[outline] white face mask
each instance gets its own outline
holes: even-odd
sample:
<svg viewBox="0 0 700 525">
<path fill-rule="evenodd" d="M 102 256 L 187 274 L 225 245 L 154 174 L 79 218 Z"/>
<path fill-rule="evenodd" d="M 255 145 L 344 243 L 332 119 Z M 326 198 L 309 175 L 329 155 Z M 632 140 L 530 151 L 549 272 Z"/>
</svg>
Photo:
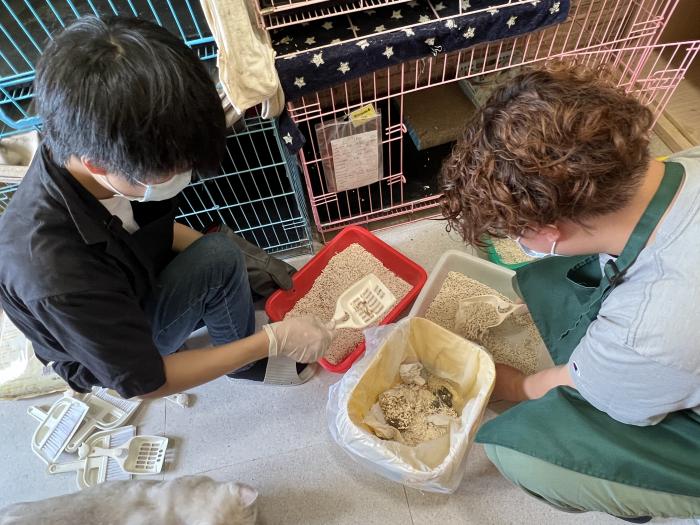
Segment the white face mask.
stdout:
<svg viewBox="0 0 700 525">
<path fill-rule="evenodd" d="M 149 185 L 136 181 L 140 185 L 146 188 L 144 195 L 142 197 L 125 195 L 115 188 L 106 177 L 102 179 L 111 190 L 117 195 L 131 201 L 143 202 L 162 201 L 170 199 L 176 196 L 186 187 L 190 184 L 192 176 L 192 169 L 175 175 L 168 180 L 162 183 Z"/>
<path fill-rule="evenodd" d="M 540 252 L 530 249 L 523 245 L 521 241 L 521 237 L 519 236 L 514 240 L 525 254 L 530 257 L 539 259 L 550 256 L 561 256 L 555 252 L 557 241 L 553 242 L 549 253 L 544 252 Z"/>
</svg>

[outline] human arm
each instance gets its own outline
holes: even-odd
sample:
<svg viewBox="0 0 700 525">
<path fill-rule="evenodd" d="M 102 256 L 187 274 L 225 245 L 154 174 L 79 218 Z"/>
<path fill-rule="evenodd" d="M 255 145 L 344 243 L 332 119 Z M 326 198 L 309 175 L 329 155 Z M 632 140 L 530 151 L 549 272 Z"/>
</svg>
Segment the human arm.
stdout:
<svg viewBox="0 0 700 525">
<path fill-rule="evenodd" d="M 184 391 L 208 382 L 253 362 L 264 358 L 268 356 L 269 339 L 265 332 L 259 332 L 251 336 L 228 344 L 179 352 L 162 357 L 165 381 L 158 389 L 138 396 L 147 399 L 163 397 Z"/>
<path fill-rule="evenodd" d="M 202 236 L 203 234 L 187 226 L 177 222 L 174 223 L 173 238 L 173 243 L 172 247 L 173 251 L 178 252 L 178 253 L 183 251 Z"/>
<path fill-rule="evenodd" d="M 286 355 L 300 362 L 312 362 L 320 358 L 329 347 L 333 336 L 333 331 L 315 318 L 300 318 L 272 324 L 263 332 L 238 341 L 217 347 L 181 352 L 162 358 L 153 342 L 150 325 L 136 298 L 128 292 L 117 290 L 92 290 L 83 292 L 51 297 L 32 304 L 32 312 L 46 328 L 50 335 L 44 346 L 62 348 L 65 357 L 58 359 L 54 369 L 76 389 L 86 392 L 95 384 L 116 390 L 122 397 L 158 397 L 193 387 L 235 370 L 246 364 L 270 355 Z"/>
<path fill-rule="evenodd" d="M 174 394 L 205 383 L 238 369 L 245 365 L 266 357 L 287 356 L 299 362 L 313 362 L 321 358 L 330 345 L 333 335 L 332 330 L 315 317 L 303 317 L 266 325 L 262 331 L 241 340 L 215 347 L 184 351 L 163 357 L 166 382 L 161 387 L 140 397 L 145 398 L 156 398 Z"/>
<path fill-rule="evenodd" d="M 505 401 L 518 402 L 533 399 L 537 399 L 543 396 L 552 389 L 561 386 L 575 387 L 567 365 L 549 368 L 528 376 L 514 368 L 503 364 L 496 364 L 496 377 L 494 389 L 492 396 L 493 401 Z"/>
<path fill-rule="evenodd" d="M 643 324 L 639 334 L 636 348 L 625 343 L 626 334 L 620 327 L 625 326 L 619 320 L 600 315 L 590 326 L 587 333 L 573 352 L 567 364 L 546 370 L 527 377 L 518 371 L 504 365 L 496 365 L 496 382 L 493 399 L 520 401 L 541 397 L 556 386 L 569 386 L 575 388 L 586 401 L 615 420 L 629 425 L 644 426 L 657 424 L 672 412 L 700 407 L 700 383 L 696 375 L 681 366 L 683 352 L 692 352 L 682 331 L 671 331 L 665 323 L 658 322 L 652 327 L 650 322 Z M 671 355 L 675 357 L 675 362 L 664 362 L 653 357 L 655 353 L 664 356 Z M 645 340 L 658 342 L 659 346 L 643 346 Z"/>
</svg>

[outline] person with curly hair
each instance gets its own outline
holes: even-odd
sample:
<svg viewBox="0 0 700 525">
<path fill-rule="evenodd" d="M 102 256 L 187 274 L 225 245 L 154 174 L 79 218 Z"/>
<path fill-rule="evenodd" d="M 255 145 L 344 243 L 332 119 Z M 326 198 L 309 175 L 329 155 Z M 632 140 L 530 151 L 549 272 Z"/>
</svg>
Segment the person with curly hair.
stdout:
<svg viewBox="0 0 700 525">
<path fill-rule="evenodd" d="M 694 295 L 700 287 L 700 147 L 680 153 L 663 162 L 650 158 L 649 143 L 654 117 L 638 100 L 606 79 L 605 71 L 566 64 L 522 71 L 494 92 L 469 125 L 444 165 L 441 178 L 444 191 L 443 212 L 450 228 L 457 230 L 468 244 L 482 245 L 487 236 L 516 240 L 526 254 L 539 259 L 517 270 L 517 286 L 556 366 L 529 376 L 498 363 L 493 398 L 518 404 L 482 427 L 477 438 L 500 471 L 524 490 L 566 511 L 599 511 L 639 523 L 655 517 L 700 517 L 700 353 L 695 337 L 700 318 Z"/>
</svg>

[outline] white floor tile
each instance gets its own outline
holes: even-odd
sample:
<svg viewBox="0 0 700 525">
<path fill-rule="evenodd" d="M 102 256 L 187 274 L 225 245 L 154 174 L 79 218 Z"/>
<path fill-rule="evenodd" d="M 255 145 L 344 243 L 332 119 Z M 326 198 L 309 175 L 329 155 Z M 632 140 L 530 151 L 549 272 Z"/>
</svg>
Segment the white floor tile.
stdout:
<svg viewBox="0 0 700 525">
<path fill-rule="evenodd" d="M 470 253 L 474 253 L 473 249 L 465 245 L 456 232 L 445 232 L 446 221 L 427 219 L 412 223 L 406 224 L 375 232 L 378 237 L 386 242 L 420 265 L 429 273 L 433 268 L 442 253 L 448 250 L 460 250 Z"/>
<path fill-rule="evenodd" d="M 30 443 L 38 422 L 26 413 L 29 406 L 38 405 L 44 408 L 49 408 L 60 395 L 53 395 L 32 399 L 8 402 L 0 402 L 0 413 L 3 419 L 2 426 L 2 437 L 0 441 L 0 463 L 2 470 L 0 477 L 0 508 L 15 502 L 37 500 L 72 492 L 77 490 L 75 473 L 48 474 L 46 465 L 32 452 Z M 128 423 L 137 425 L 137 430 L 139 434 L 164 435 L 165 417 L 164 400 L 150 402 L 144 402 L 134 418 Z M 64 462 L 77 460 L 75 455 L 63 454 L 59 461 Z"/>
<path fill-rule="evenodd" d="M 658 136 L 657 134 L 652 132 L 650 139 L 650 144 L 649 146 L 651 155 L 654 157 L 658 157 L 671 155 L 673 152 Z"/>
<path fill-rule="evenodd" d="M 2 419 L 0 434 L 0 508 L 12 503 L 37 500 L 76 491 L 75 474 L 63 474 L 49 475 L 46 470 L 48 466 L 32 452 L 30 444 L 32 436 L 39 423 L 27 414 L 27 408 L 33 404 L 48 408 L 59 396 L 53 395 L 28 400 L 10 401 L 0 401 L 0 412 Z"/>
<path fill-rule="evenodd" d="M 259 505 L 261 525 L 411 525 L 411 520 L 403 487 L 364 471 L 325 437 L 325 442 L 300 450 L 231 466 L 205 473 L 217 480 L 234 480 L 255 486 L 260 493 Z"/>
<path fill-rule="evenodd" d="M 339 380 L 340 376 L 323 371 L 319 373 L 306 384 L 292 387 L 269 386 L 245 381 L 232 381 L 222 378 L 191 391 L 197 397 L 193 408 L 183 409 L 169 403 L 166 407 L 166 435 L 178 441 L 177 463 L 165 476 L 169 477 L 207 470 L 306 447 L 323 442 L 326 438 L 324 411 L 329 384 Z"/>
</svg>

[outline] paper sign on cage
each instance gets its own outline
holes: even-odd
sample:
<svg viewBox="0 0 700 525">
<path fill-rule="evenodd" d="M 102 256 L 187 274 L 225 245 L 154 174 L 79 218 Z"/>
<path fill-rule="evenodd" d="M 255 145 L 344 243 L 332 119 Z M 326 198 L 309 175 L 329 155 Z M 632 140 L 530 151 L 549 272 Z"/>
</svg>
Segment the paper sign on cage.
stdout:
<svg viewBox="0 0 700 525">
<path fill-rule="evenodd" d="M 332 121 L 319 123 L 316 127 L 316 133 L 322 160 L 323 170 L 328 191 L 337 192 L 354 189 L 377 182 L 381 179 L 383 172 L 382 143 L 380 134 L 381 126 L 381 117 L 379 113 L 371 112 L 374 114 L 368 118 Z"/>
</svg>

